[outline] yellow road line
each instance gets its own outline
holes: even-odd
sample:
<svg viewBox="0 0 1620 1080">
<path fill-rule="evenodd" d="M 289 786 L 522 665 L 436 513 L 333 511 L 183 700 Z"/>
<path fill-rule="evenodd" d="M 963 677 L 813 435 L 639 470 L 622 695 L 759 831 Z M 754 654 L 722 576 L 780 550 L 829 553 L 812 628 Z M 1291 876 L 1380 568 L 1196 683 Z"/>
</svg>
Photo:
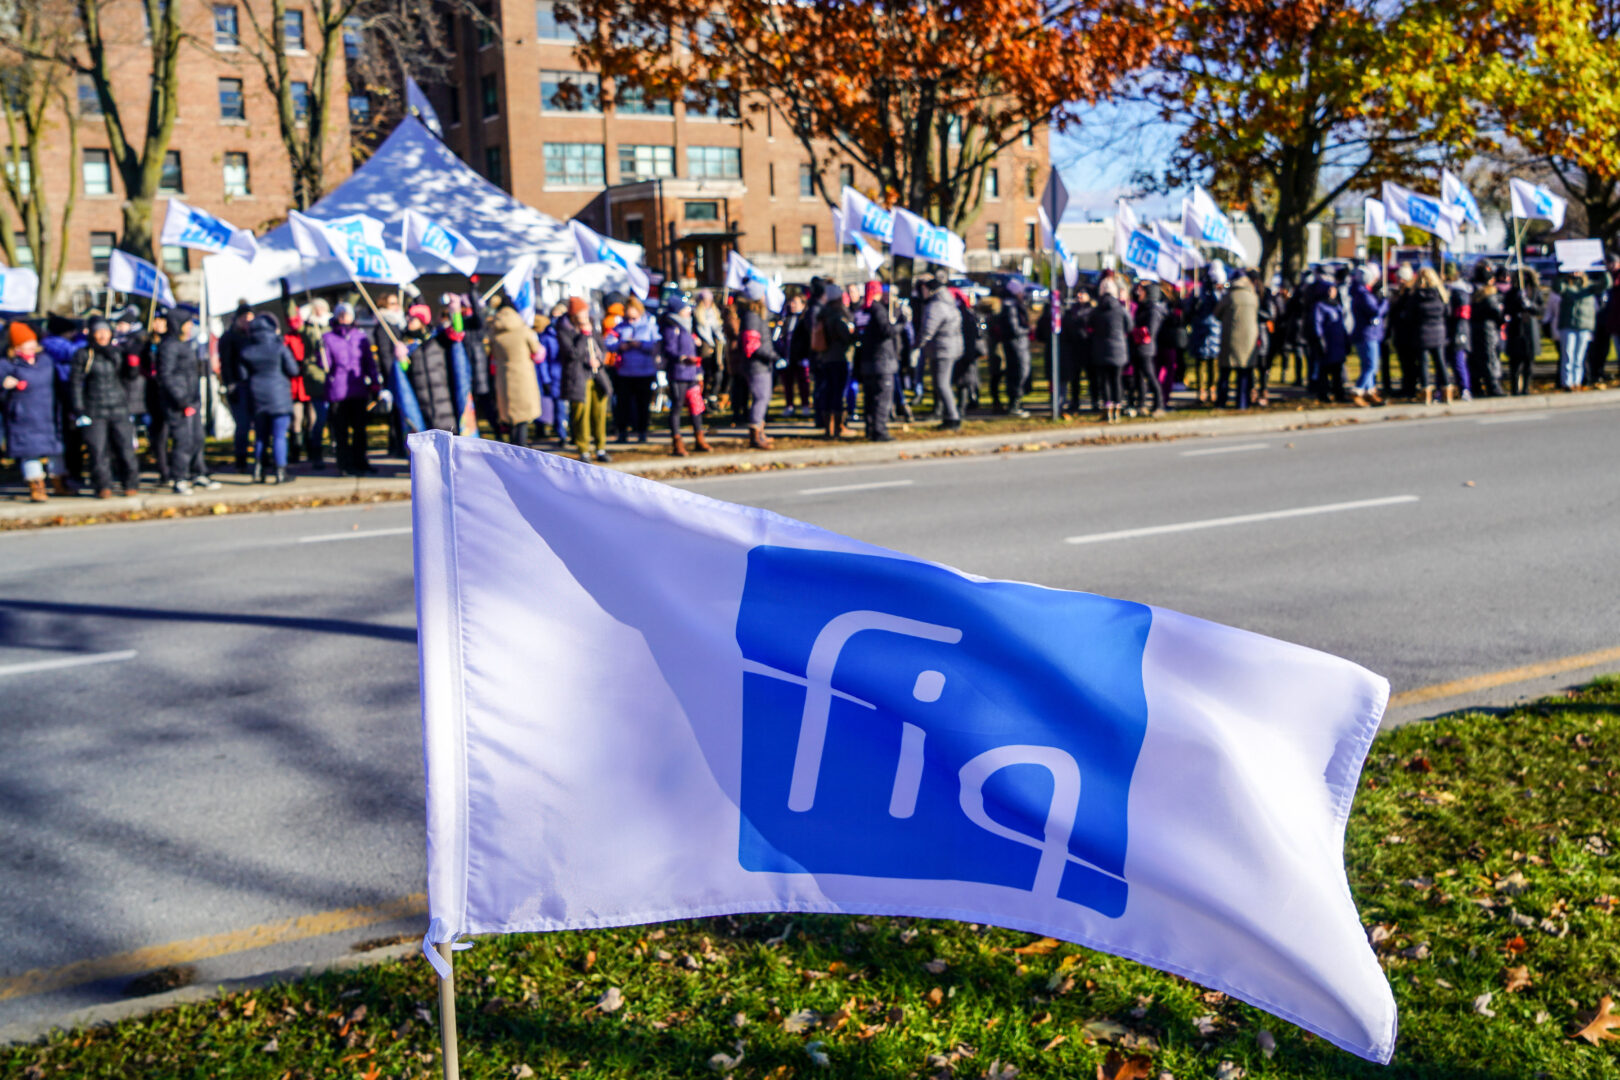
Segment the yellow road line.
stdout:
<svg viewBox="0 0 1620 1080">
<path fill-rule="evenodd" d="M 1620 663 L 1620 647 L 1616 647 L 1496 672 L 1479 675 L 1402 692 L 1391 696 L 1389 707 L 1396 708 L 1459 696 L 1497 687 L 1610 663 Z"/>
<path fill-rule="evenodd" d="M 286 943 L 426 914 L 426 894 L 418 893 L 377 905 L 366 905 L 306 915 L 219 934 L 137 949 L 114 955 L 74 962 L 60 967 L 35 969 L 17 976 L 0 979 L 0 1001 L 45 993 L 97 980 L 133 975 L 172 965 Z"/>
</svg>

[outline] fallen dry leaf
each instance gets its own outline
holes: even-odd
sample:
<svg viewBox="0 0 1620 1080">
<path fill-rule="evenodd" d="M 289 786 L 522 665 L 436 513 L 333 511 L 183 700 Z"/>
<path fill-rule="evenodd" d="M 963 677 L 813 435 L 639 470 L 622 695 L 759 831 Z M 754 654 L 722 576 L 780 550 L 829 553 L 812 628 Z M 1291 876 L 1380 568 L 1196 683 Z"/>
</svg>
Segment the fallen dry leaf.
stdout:
<svg viewBox="0 0 1620 1080">
<path fill-rule="evenodd" d="M 587 973 L 594 966 L 597 958 L 597 953 L 593 950 L 588 950 L 584 959 L 583 968 Z"/>
<path fill-rule="evenodd" d="M 621 989 L 617 987 L 609 987 L 598 1000 L 595 1007 L 603 1013 L 611 1013 L 616 1011 L 624 1005 L 624 998 Z"/>
<path fill-rule="evenodd" d="M 1214 1075 L 1216 1080 L 1241 1080 L 1247 1074 L 1242 1067 L 1231 1061 L 1222 1061 L 1217 1068 Z"/>
<path fill-rule="evenodd" d="M 1525 952 L 1527 948 L 1527 944 L 1525 940 L 1522 936 L 1515 936 L 1507 941 L 1504 945 L 1504 951 L 1511 956 L 1517 956 Z"/>
<path fill-rule="evenodd" d="M 1207 1037 L 1215 1033 L 1219 1025 L 1219 1021 L 1214 1015 L 1204 1015 L 1195 1018 L 1193 1022 L 1200 1035 Z"/>
<path fill-rule="evenodd" d="M 1098 1064 L 1096 1074 L 1097 1080 L 1149 1080 L 1154 1076 L 1152 1059 L 1146 1055 L 1135 1055 L 1127 1057 L 1115 1049 L 1111 1049 L 1103 1062 Z"/>
<path fill-rule="evenodd" d="M 922 966 L 931 974 L 938 975 L 942 974 L 948 969 L 948 963 L 943 959 L 937 958 L 927 962 Z"/>
<path fill-rule="evenodd" d="M 927 1001 L 931 1007 L 937 1007 L 942 1003 L 944 996 L 942 989 L 936 986 L 930 990 L 926 996 Z"/>
<path fill-rule="evenodd" d="M 1620 1039 L 1620 1016 L 1612 1013 L 1612 998 L 1605 994 L 1599 1001 L 1596 1013 L 1581 1029 L 1574 1033 L 1573 1037 L 1582 1039 L 1596 1046 L 1602 1041 Z"/>
<path fill-rule="evenodd" d="M 1525 988 L 1531 985 L 1528 967 L 1521 965 L 1505 969 L 1504 974 L 1504 992 L 1512 993 Z"/>
<path fill-rule="evenodd" d="M 1269 1030 L 1261 1029 L 1257 1036 L 1257 1044 L 1267 1060 L 1273 1057 L 1276 1047 L 1276 1041 L 1274 1036 Z"/>
<path fill-rule="evenodd" d="M 1082 1036 L 1093 1041 L 1107 1041 L 1116 1040 L 1130 1034 L 1130 1030 L 1126 1025 L 1111 1019 L 1103 1018 L 1087 1022 L 1082 1028 Z"/>
<path fill-rule="evenodd" d="M 820 1016 L 816 1011 L 809 1009 L 801 1009 L 784 1018 L 781 1026 L 784 1031 L 791 1034 L 799 1034 L 807 1032 L 815 1028 L 820 1022 Z"/>
<path fill-rule="evenodd" d="M 1027 956 L 1036 955 L 1045 955 L 1059 948 L 1061 943 L 1051 937 L 1045 937 L 1021 947 L 1011 950 L 1014 954 Z"/>
<path fill-rule="evenodd" d="M 1487 991 L 1473 999 L 1471 1009 L 1477 1014 L 1489 1017 L 1495 1017 L 1495 1012 L 1489 1006 L 1493 996 L 1493 992 Z"/>
<path fill-rule="evenodd" d="M 1516 896 L 1528 891 L 1530 884 L 1521 871 L 1515 871 L 1498 881 L 1496 885 L 1496 891 L 1505 893 L 1511 896 Z"/>
<path fill-rule="evenodd" d="M 1067 1041 L 1066 1036 L 1060 1033 L 1054 1036 L 1042 1046 L 1042 1052 L 1049 1052 L 1057 1047 Z"/>
</svg>

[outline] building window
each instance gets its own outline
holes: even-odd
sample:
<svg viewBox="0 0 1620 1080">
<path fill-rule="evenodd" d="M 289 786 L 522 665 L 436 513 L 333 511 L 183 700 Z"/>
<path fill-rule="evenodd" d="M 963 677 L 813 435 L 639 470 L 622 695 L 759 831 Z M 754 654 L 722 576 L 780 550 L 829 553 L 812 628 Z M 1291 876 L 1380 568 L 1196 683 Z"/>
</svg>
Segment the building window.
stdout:
<svg viewBox="0 0 1620 1080">
<path fill-rule="evenodd" d="M 740 101 L 737 94 L 722 84 L 716 93 L 714 101 L 706 103 L 689 93 L 686 100 L 686 114 L 688 119 L 709 120 L 737 120 L 740 116 Z"/>
<path fill-rule="evenodd" d="M 361 52 L 362 39 L 361 32 L 362 23 L 359 17 L 354 16 L 344 19 L 342 36 L 345 58 L 351 61 L 359 59 Z"/>
<path fill-rule="evenodd" d="M 999 169 L 991 166 L 986 173 L 986 196 L 990 201 L 999 200 L 1001 195 L 999 180 Z"/>
<path fill-rule="evenodd" d="M 689 221 L 718 222 L 720 217 L 719 209 L 720 205 L 717 201 L 693 201 L 684 204 L 684 218 Z"/>
<path fill-rule="evenodd" d="M 673 103 L 667 99 L 653 99 L 649 101 L 641 88 L 625 87 L 617 91 L 614 109 L 621 114 L 660 117 L 673 117 Z"/>
<path fill-rule="evenodd" d="M 251 193 L 248 155 L 244 152 L 226 152 L 223 158 L 224 193 L 228 197 L 249 197 Z"/>
<path fill-rule="evenodd" d="M 305 51 L 305 35 L 304 12 L 300 10 L 286 10 L 284 14 L 284 23 L 283 27 L 285 48 L 289 51 L 300 52 Z"/>
<path fill-rule="evenodd" d="M 991 252 L 999 252 L 1001 249 L 1000 225 L 993 223 L 986 226 L 986 249 Z"/>
<path fill-rule="evenodd" d="M 189 271 L 189 259 L 188 248 L 172 245 L 162 245 L 161 252 L 162 269 L 169 274 L 182 274 Z"/>
<path fill-rule="evenodd" d="M 461 91 L 459 86 L 453 85 L 449 87 L 448 102 L 448 122 L 451 127 L 459 126 L 461 122 Z"/>
<path fill-rule="evenodd" d="M 572 71 L 541 71 L 541 106 L 543 112 L 578 113 L 600 113 L 600 78 L 595 74 Z"/>
<path fill-rule="evenodd" d="M 477 42 L 479 50 L 491 47 L 497 42 L 497 32 L 492 22 L 492 16 L 487 12 L 483 12 L 484 17 L 477 23 Z M 482 12 L 482 4 L 479 8 Z"/>
<path fill-rule="evenodd" d="M 482 117 L 486 119 L 497 117 L 499 113 L 499 103 L 498 82 L 496 74 L 488 74 L 481 77 L 480 82 L 480 94 Z"/>
<path fill-rule="evenodd" d="M 363 127 L 370 123 L 371 117 L 371 104 L 368 95 L 352 93 L 348 96 L 349 119 L 351 127 Z"/>
<path fill-rule="evenodd" d="M 1036 227 L 1034 223 L 1027 223 L 1025 227 L 1025 249 L 1031 251 L 1036 250 Z"/>
<path fill-rule="evenodd" d="M 493 146 L 485 148 L 485 173 L 490 182 L 499 186 L 503 186 L 503 174 L 501 148 L 497 146 Z"/>
<path fill-rule="evenodd" d="M 310 95 L 308 81 L 294 81 L 290 83 L 289 92 L 293 109 L 295 122 L 304 123 L 308 121 L 310 109 Z"/>
<path fill-rule="evenodd" d="M 109 151 L 104 149 L 85 149 L 82 154 L 82 175 L 84 194 L 91 196 L 112 194 L 112 177 Z"/>
<path fill-rule="evenodd" d="M 817 251 L 817 227 L 813 224 L 802 224 L 800 230 L 801 253 L 807 255 L 815 255 Z"/>
<path fill-rule="evenodd" d="M 93 77 L 88 74 L 80 74 L 77 79 L 77 93 L 80 116 L 88 118 L 100 118 L 103 114 L 101 100 Z"/>
<path fill-rule="evenodd" d="M 1033 129 L 1024 133 L 1022 139 L 1022 145 L 1026 148 L 1032 148 L 1035 144 L 1035 138 Z"/>
<path fill-rule="evenodd" d="M 812 168 L 809 164 L 801 163 L 799 167 L 799 197 L 804 198 L 814 198 L 814 174 Z"/>
<path fill-rule="evenodd" d="M 1025 170 L 1025 197 L 1032 200 L 1036 198 L 1037 168 L 1033 165 L 1028 165 Z"/>
<path fill-rule="evenodd" d="M 776 196 L 774 162 L 767 164 L 768 174 L 768 195 L 773 200 Z"/>
<path fill-rule="evenodd" d="M 216 49 L 235 49 L 239 47 L 239 32 L 238 9 L 235 4 L 217 4 L 213 6 L 214 30 L 214 41 Z"/>
<path fill-rule="evenodd" d="M 645 220 L 639 216 L 625 218 L 624 224 L 625 240 L 630 243 L 645 247 Z"/>
<path fill-rule="evenodd" d="M 547 143 L 543 146 L 547 186 L 581 186 L 600 187 L 604 185 L 604 148 L 602 143 Z"/>
<path fill-rule="evenodd" d="M 221 119 L 227 121 L 245 120 L 245 104 L 243 92 L 243 80 L 234 78 L 219 78 L 218 83 L 218 94 Z"/>
<path fill-rule="evenodd" d="M 14 233 L 14 243 L 17 267 L 31 269 L 35 268 L 34 257 L 26 232 L 19 231 Z"/>
<path fill-rule="evenodd" d="M 618 149 L 620 180 L 624 182 L 657 178 L 672 178 L 675 174 L 673 146 L 620 144 Z"/>
<path fill-rule="evenodd" d="M 91 232 L 90 237 L 90 250 L 92 262 L 92 271 L 96 274 L 105 274 L 109 271 L 111 253 L 114 249 L 116 241 L 116 234 L 109 232 Z"/>
<path fill-rule="evenodd" d="M 688 177 L 694 179 L 740 179 L 740 149 L 733 147 L 687 146 Z"/>
<path fill-rule="evenodd" d="M 540 41 L 574 43 L 580 40 L 571 26 L 564 22 L 560 16 L 567 12 L 567 7 L 552 0 L 538 0 L 536 7 L 537 33 Z"/>
<path fill-rule="evenodd" d="M 21 195 L 26 198 L 31 194 L 31 164 L 27 156 L 27 147 L 15 149 L 14 155 L 9 149 L 5 155 L 5 173 L 8 180 L 16 182 Z"/>
<path fill-rule="evenodd" d="M 165 152 L 159 183 L 159 195 L 178 195 L 184 193 L 182 165 L 180 151 L 170 151 Z"/>
<path fill-rule="evenodd" d="M 841 187 L 854 187 L 854 166 L 846 164 L 839 167 L 839 178 Z"/>
</svg>

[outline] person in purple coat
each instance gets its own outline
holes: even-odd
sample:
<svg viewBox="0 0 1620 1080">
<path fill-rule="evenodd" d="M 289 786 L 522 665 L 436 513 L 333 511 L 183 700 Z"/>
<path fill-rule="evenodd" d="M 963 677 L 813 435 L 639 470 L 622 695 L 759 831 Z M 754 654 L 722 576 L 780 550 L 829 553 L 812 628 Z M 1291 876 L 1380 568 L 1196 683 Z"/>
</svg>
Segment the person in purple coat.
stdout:
<svg viewBox="0 0 1620 1080">
<path fill-rule="evenodd" d="M 1319 395 L 1323 401 L 1333 400 L 1341 403 L 1347 400 L 1342 377 L 1347 351 L 1347 337 L 1343 311 L 1336 284 L 1325 283 L 1312 310 L 1313 323 L 1321 349 L 1320 358 Z"/>
<path fill-rule="evenodd" d="M 342 475 L 357 476 L 371 471 L 368 459 L 368 409 L 378 395 L 381 383 L 374 344 L 370 336 L 356 325 L 353 305 L 341 302 L 334 310 L 331 329 L 322 338 L 330 368 L 327 389 L 337 466 Z"/>
<path fill-rule="evenodd" d="M 44 502 L 47 498 L 47 473 L 56 494 L 68 494 L 60 428 L 57 416 L 54 365 L 44 353 L 33 330 L 21 321 L 11 323 L 8 332 L 9 349 L 5 357 L 0 359 L 0 390 L 3 394 L 4 417 L 10 455 L 19 461 L 31 502 Z"/>
</svg>

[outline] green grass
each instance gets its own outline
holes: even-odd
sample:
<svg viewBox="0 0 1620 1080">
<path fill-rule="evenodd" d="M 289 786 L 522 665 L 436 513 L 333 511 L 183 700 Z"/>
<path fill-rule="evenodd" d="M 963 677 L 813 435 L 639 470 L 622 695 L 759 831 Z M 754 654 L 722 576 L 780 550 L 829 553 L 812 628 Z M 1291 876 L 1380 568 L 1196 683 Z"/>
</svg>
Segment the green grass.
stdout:
<svg viewBox="0 0 1620 1080">
<path fill-rule="evenodd" d="M 1152 1058 L 1151 1076 L 1280 1078 L 1403 1077 L 1512 1080 L 1620 1077 L 1620 1041 L 1593 1046 L 1571 1036 L 1605 993 L 1620 996 L 1620 841 L 1615 790 L 1620 759 L 1620 678 L 1504 715 L 1461 715 L 1384 734 L 1375 742 L 1347 833 L 1349 876 L 1364 923 L 1380 929 L 1380 954 L 1401 1008 L 1401 1037 L 1392 1067 L 1372 1066 L 1255 1009 L 1139 965 L 1067 945 L 1016 953 L 1031 937 L 992 928 L 921 920 L 835 917 L 739 917 L 620 930 L 484 940 L 457 958 L 463 1074 L 469 1078 L 854 1077 L 893 1078 L 956 1076 L 1092 1077 L 1111 1047 Z M 435 987 L 426 963 L 415 958 L 232 996 L 0 1051 L 0 1077 L 436 1077 Z M 611 986 L 622 989 L 624 1005 L 610 1014 L 595 1007 Z M 1510 968 L 1524 967 L 1530 985 L 1509 993 Z"/>
</svg>

